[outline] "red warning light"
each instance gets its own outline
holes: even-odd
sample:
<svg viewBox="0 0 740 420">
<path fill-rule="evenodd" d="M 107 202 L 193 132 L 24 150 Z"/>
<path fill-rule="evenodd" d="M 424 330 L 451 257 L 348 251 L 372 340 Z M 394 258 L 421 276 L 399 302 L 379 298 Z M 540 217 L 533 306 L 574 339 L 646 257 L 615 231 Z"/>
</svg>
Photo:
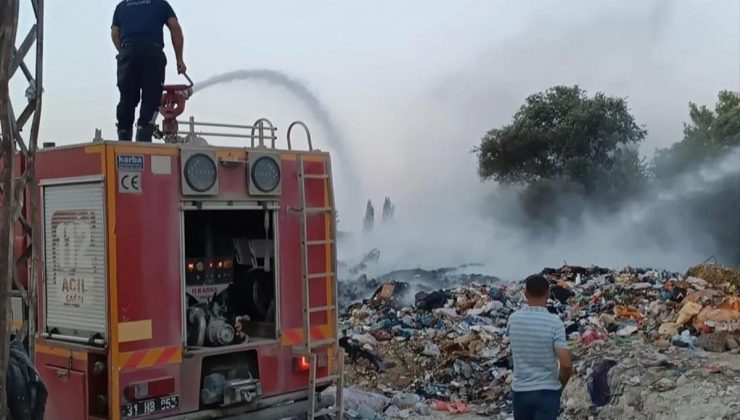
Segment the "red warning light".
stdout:
<svg viewBox="0 0 740 420">
<path fill-rule="evenodd" d="M 195 264 L 191 262 L 192 263 L 188 263 L 187 266 L 188 270 L 193 271 L 195 268 Z"/>
<path fill-rule="evenodd" d="M 303 356 L 302 356 L 295 359 L 295 366 L 298 371 L 308 371 L 310 368 L 310 363 L 307 357 Z"/>
</svg>

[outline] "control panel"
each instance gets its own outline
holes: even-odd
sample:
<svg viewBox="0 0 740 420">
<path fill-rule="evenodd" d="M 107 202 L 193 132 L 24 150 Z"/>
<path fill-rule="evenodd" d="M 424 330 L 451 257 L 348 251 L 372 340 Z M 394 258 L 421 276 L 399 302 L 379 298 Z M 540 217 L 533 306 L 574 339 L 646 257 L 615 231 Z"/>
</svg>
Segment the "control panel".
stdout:
<svg viewBox="0 0 740 420">
<path fill-rule="evenodd" d="M 210 259 L 198 258 L 187 259 L 185 272 L 186 280 L 186 290 L 188 294 L 202 302 L 206 301 L 227 288 L 234 281 L 234 262 L 233 257 L 220 257 Z"/>
</svg>

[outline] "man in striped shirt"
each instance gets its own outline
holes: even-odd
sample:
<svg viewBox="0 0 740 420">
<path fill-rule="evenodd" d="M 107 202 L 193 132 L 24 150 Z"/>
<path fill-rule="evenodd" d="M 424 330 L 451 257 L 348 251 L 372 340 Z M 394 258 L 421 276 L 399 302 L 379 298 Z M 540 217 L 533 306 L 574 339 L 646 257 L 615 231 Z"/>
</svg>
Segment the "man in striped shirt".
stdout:
<svg viewBox="0 0 740 420">
<path fill-rule="evenodd" d="M 512 388 L 513 394 L 513 406 L 515 420 L 556 420 L 560 409 L 561 394 L 572 373 L 572 363 L 566 340 L 564 324 L 557 315 L 549 313 L 546 307 L 549 294 L 549 283 L 542 275 L 534 275 L 526 279 L 525 296 L 528 303 L 509 317 L 507 332 L 510 340 L 514 367 Z"/>
</svg>

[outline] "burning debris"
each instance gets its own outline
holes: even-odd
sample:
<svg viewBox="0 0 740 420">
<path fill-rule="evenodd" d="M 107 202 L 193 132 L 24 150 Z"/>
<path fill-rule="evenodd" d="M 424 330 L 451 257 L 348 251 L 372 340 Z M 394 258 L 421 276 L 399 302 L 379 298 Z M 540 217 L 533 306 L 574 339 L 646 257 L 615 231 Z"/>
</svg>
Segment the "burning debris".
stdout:
<svg viewBox="0 0 740 420">
<path fill-rule="evenodd" d="M 713 266 L 697 266 L 684 275 L 658 270 L 629 268 L 619 271 L 596 267 L 564 267 L 557 269 L 547 268 L 541 272 L 552 284 L 548 310 L 562 318 L 574 356 L 575 376 L 563 393 L 564 418 L 651 418 L 652 401 L 664 399 L 652 405 L 679 418 L 700 418 L 710 412 L 717 418 L 737 412 L 740 372 L 740 297 L 736 279 L 740 271 Z M 368 411 L 389 418 L 406 417 L 439 409 L 458 413 L 471 412 L 495 418 L 510 416 L 512 365 L 508 339 L 505 334 L 508 317 L 523 303 L 523 283 L 504 283 L 493 277 L 460 275 L 455 268 L 432 271 L 412 270 L 394 272 L 371 281 L 363 277 L 368 298 L 346 306 L 341 322 L 345 334 L 343 345 L 350 356 L 347 377 L 349 383 L 387 397 L 386 404 Z M 709 407 L 711 411 L 698 412 L 691 405 Z M 714 391 L 711 404 L 701 400 Z M 368 412 L 366 406 L 347 413 Z M 449 284 L 458 280 L 458 286 L 434 287 Z M 414 402 L 398 404 L 398 399 Z"/>
<path fill-rule="evenodd" d="M 450 267 L 433 270 L 414 269 L 398 270 L 376 277 L 370 278 L 365 272 L 372 265 L 377 263 L 380 258 L 380 250 L 374 249 L 363 257 L 359 263 L 351 266 L 345 263 L 339 263 L 340 272 L 344 274 L 340 277 L 339 292 L 340 307 L 345 308 L 370 296 L 375 299 L 383 286 L 391 283 L 397 285 L 398 289 L 394 293 L 396 299 L 402 299 L 407 306 L 411 305 L 416 295 L 420 292 L 431 293 L 437 290 L 451 288 L 456 285 L 473 283 L 487 285 L 499 283 L 501 279 L 493 276 L 467 273 L 474 265 L 464 265 L 457 267 Z M 414 291 L 413 294 L 406 294 L 402 297 L 398 295 L 402 291 Z"/>
</svg>

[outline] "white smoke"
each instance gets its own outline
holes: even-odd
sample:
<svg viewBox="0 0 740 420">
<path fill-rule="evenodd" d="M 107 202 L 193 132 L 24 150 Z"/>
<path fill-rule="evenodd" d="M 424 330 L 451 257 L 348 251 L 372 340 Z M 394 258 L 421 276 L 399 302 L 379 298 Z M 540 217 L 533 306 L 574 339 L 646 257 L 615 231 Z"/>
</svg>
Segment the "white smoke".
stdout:
<svg viewBox="0 0 740 420">
<path fill-rule="evenodd" d="M 398 204 L 397 219 L 391 224 L 376 223 L 376 229 L 360 238 L 361 247 L 355 244 L 355 251 L 377 248 L 381 250 L 380 264 L 371 268 L 369 274 L 375 275 L 401 268 L 423 268 L 427 269 L 471 263 L 481 263 L 485 268 L 473 267 L 474 271 L 493 274 L 506 279 L 521 278 L 546 266 L 558 266 L 564 263 L 583 265 L 598 265 L 616 268 L 627 266 L 646 267 L 682 271 L 711 257 L 716 250 L 713 238 L 692 222 L 692 215 L 682 210 L 685 200 L 692 200 L 696 194 L 711 191 L 715 182 L 723 178 L 734 177 L 740 187 L 740 148 L 718 161 L 709 163 L 696 171 L 678 178 L 669 187 L 664 186 L 629 204 L 615 214 L 609 215 L 586 209 L 580 222 L 563 224 L 553 238 L 544 234 L 538 238 L 519 225 L 507 225 L 489 216 L 491 205 L 514 213 L 518 207 L 516 195 L 500 192 L 492 196 L 478 195 L 451 196 L 448 200 L 440 199 L 435 204 L 409 207 L 405 201 Z M 573 201 L 572 206 L 584 206 L 581 201 Z"/>
<path fill-rule="evenodd" d="M 346 141 L 342 136 L 330 113 L 316 95 L 302 82 L 289 76 L 282 72 L 268 69 L 243 69 L 216 75 L 195 84 L 193 92 L 197 93 L 217 85 L 235 82 L 252 80 L 279 86 L 296 96 L 309 110 L 314 118 L 320 123 L 324 131 L 326 138 L 312 139 L 314 147 L 323 148 L 325 144 L 334 154 L 333 162 L 338 163 L 334 176 L 344 180 L 342 192 L 353 202 L 359 201 L 359 185 L 357 174 L 351 170 L 352 166 L 351 157 L 345 149 Z"/>
<path fill-rule="evenodd" d="M 693 6 L 681 7 L 669 2 L 649 2 L 631 7 L 600 5 L 589 9 L 590 14 L 575 9 L 582 5 L 565 6 L 553 19 L 552 9 L 543 10 L 521 34 L 498 42 L 472 63 L 464 63 L 425 94 L 398 108 L 414 111 L 397 116 L 390 110 L 375 116 L 391 123 L 402 119 L 404 130 L 393 137 L 394 154 L 406 157 L 404 165 L 385 176 L 391 182 L 370 192 L 377 209 L 384 195 L 391 195 L 397 207 L 395 223 L 386 227 L 376 222 L 376 229 L 345 248 L 348 260 L 371 248 L 381 249 L 381 261 L 369 274 L 377 274 L 399 268 L 434 268 L 472 262 L 485 264 L 481 272 L 512 279 L 563 263 L 614 267 L 633 266 L 652 267 L 681 271 L 718 253 L 716 240 L 697 219 L 714 217 L 691 210 L 696 200 L 722 180 L 735 178 L 740 189 L 740 158 L 737 151 L 654 190 L 610 215 L 590 210 L 581 199 L 560 200 L 561 209 L 576 208 L 580 218 L 557 225 L 555 233 L 543 231 L 540 237 L 518 224 L 508 224 L 492 214 L 516 217 L 520 210 L 516 192 L 478 180 L 475 156 L 470 153 L 487 130 L 507 123 L 528 95 L 558 84 L 579 84 L 590 92 L 626 97 L 639 124 L 647 124 L 648 138 L 642 153 L 649 157 L 656 144 L 664 147 L 681 139 L 682 122 L 687 121 L 689 100 L 710 106 L 719 89 L 730 88 L 737 82 L 737 57 L 732 66 L 689 77 L 677 68 L 674 54 L 689 62 L 713 57 L 730 63 L 720 49 L 702 50 L 696 47 L 703 42 L 699 37 L 677 45 L 675 37 L 691 19 L 701 20 L 720 12 L 718 8 L 705 15 L 692 12 Z M 726 9 L 737 16 L 736 4 Z M 739 224 L 730 220 L 728 230 Z"/>
<path fill-rule="evenodd" d="M 381 248 L 380 264 L 373 268 L 375 275 L 395 268 L 455 266 L 467 262 L 480 262 L 486 267 L 471 269 L 513 279 L 561 263 L 613 266 L 650 266 L 680 271 L 713 255 L 714 239 L 699 227 L 683 203 L 696 196 L 722 175 L 733 174 L 731 156 L 715 167 L 709 166 L 633 202 L 611 216 L 585 209 L 579 220 L 565 222 L 552 234 L 538 237 L 519 225 L 502 222 L 501 215 L 518 216 L 517 192 L 489 183 L 481 183 L 476 172 L 477 161 L 471 152 L 487 130 L 506 123 L 528 95 L 558 84 L 578 84 L 592 93 L 598 91 L 627 98 L 638 123 L 647 125 L 649 136 L 641 152 L 649 157 L 654 146 L 664 147 L 681 139 L 682 122 L 688 119 L 688 101 L 710 105 L 718 90 L 737 82 L 737 60 L 718 44 L 732 31 L 716 25 L 703 34 L 686 33 L 686 26 L 705 24 L 737 10 L 736 4 L 707 7 L 700 3 L 685 6 L 663 1 L 627 5 L 617 1 L 590 5 L 560 5 L 534 12 L 521 30 L 504 38 L 496 36 L 472 58 L 459 54 L 459 61 L 442 62 L 437 59 L 456 45 L 434 45 L 442 54 L 373 66 L 365 74 L 350 66 L 355 72 L 341 80 L 341 66 L 322 80 L 320 71 L 310 78 L 313 91 L 321 93 L 322 105 L 313 93 L 301 101 L 310 106 L 319 103 L 321 111 L 312 113 L 319 120 L 330 115 L 328 126 L 342 126 L 342 135 L 330 144 L 335 160 L 352 161 L 348 171 L 335 172 L 338 200 L 348 202 L 361 211 L 351 212 L 340 207 L 340 230 L 360 231 L 365 199 L 372 198 L 378 215 L 384 197 L 390 195 L 396 205 L 396 220 L 386 227 L 376 221 L 376 229 L 368 235 L 353 234 L 354 240 L 339 247 L 340 258 L 350 263 L 374 247 Z M 275 77 L 248 71 L 241 75 L 234 73 L 222 80 L 240 78 L 281 85 L 293 93 L 290 83 L 301 69 L 287 67 Z M 565 207 L 584 207 L 584 202 L 575 199 L 558 203 Z M 697 64 L 717 61 L 712 67 Z M 349 184 L 365 187 L 360 191 Z"/>
</svg>

